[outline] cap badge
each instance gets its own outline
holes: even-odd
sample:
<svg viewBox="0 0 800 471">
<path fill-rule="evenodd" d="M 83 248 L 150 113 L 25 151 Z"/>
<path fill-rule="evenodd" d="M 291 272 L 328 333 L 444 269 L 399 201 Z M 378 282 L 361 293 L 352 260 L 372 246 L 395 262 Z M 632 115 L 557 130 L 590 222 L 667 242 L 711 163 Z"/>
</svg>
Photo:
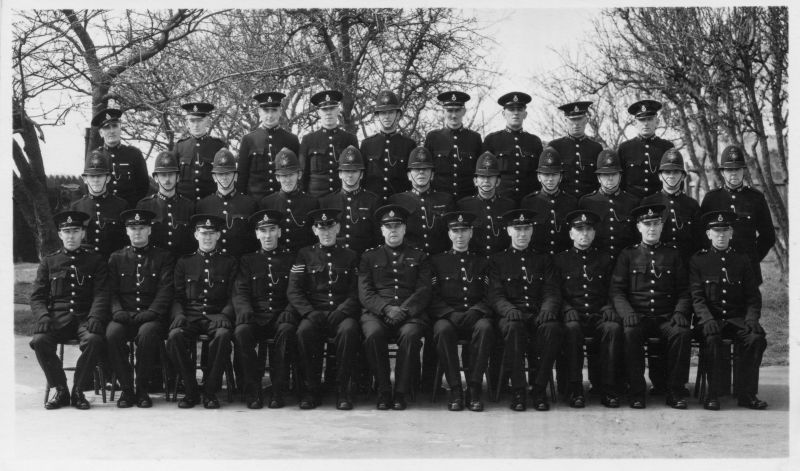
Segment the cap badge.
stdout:
<svg viewBox="0 0 800 471">
<path fill-rule="evenodd" d="M 326 221 L 327 219 L 327 217 L 325 213 L 323 213 L 321 219 L 322 221 Z"/>
<path fill-rule="evenodd" d="M 647 109 L 646 105 L 643 104 L 641 107 L 641 112 L 643 112 L 647 111 Z"/>
<path fill-rule="evenodd" d="M 463 215 L 459 215 L 458 220 L 458 222 L 463 222 Z"/>
<path fill-rule="evenodd" d="M 107 121 L 111 119 L 111 115 L 107 113 L 105 117 L 106 122 Z"/>
<path fill-rule="evenodd" d="M 389 213 L 389 217 L 395 217 L 395 214 L 393 210 L 392 209 Z"/>
<path fill-rule="evenodd" d="M 207 219 L 205 223 L 206 226 L 211 226 L 211 222 L 210 219 Z"/>
<path fill-rule="evenodd" d="M 519 218 L 518 220 L 522 222 L 523 220 L 524 222 L 524 214 L 520 214 Z"/>
<path fill-rule="evenodd" d="M 517 95 L 515 95 L 517 94 L 513 95 L 513 102 L 518 102 L 519 100 Z"/>
<path fill-rule="evenodd" d="M 575 105 L 573 112 L 577 113 L 578 111 L 579 113 L 580 109 L 578 105 Z"/>
<path fill-rule="evenodd" d="M 330 97 L 327 93 L 325 96 L 325 101 L 331 101 Z"/>
<path fill-rule="evenodd" d="M 581 221 L 586 222 L 587 220 L 586 214 L 585 213 L 581 215 Z"/>
<path fill-rule="evenodd" d="M 68 216 L 66 220 L 67 223 L 71 223 L 73 222 L 71 216 Z"/>
<path fill-rule="evenodd" d="M 193 108 L 193 112 L 198 112 L 198 108 L 197 105 L 194 105 Z"/>
<path fill-rule="evenodd" d="M 647 215 L 649 216 L 653 216 L 653 212 L 652 209 L 648 209 L 648 211 Z"/>
<path fill-rule="evenodd" d="M 457 99 L 455 94 L 452 94 L 451 97 L 451 101 L 456 101 Z"/>
<path fill-rule="evenodd" d="M 723 215 L 720 213 L 718 217 L 718 221 L 721 222 L 723 222 Z"/>
<path fill-rule="evenodd" d="M 139 213 L 136 213 L 134 217 L 135 222 L 136 221 L 140 221 L 141 220 L 140 215 Z"/>
<path fill-rule="evenodd" d="M 262 220 L 262 221 L 266 222 L 269 221 L 269 217 L 268 214 L 264 214 L 264 216 Z"/>
</svg>

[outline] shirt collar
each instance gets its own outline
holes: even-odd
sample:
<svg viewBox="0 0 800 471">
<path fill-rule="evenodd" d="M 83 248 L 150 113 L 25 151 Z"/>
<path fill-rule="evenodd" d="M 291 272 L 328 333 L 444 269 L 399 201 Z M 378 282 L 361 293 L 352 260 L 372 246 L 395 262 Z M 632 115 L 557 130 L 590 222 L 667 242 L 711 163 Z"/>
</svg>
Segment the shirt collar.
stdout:
<svg viewBox="0 0 800 471">
<path fill-rule="evenodd" d="M 640 243 L 643 248 L 648 250 L 652 250 L 660 248 L 663 244 L 659 241 L 654 244 L 648 244 L 642 241 L 641 243 Z"/>
<path fill-rule="evenodd" d="M 521 126 L 519 129 L 515 130 L 508 127 L 507 128 L 506 126 L 505 131 L 512 134 L 520 134 L 524 133 L 524 130 Z"/>
<path fill-rule="evenodd" d="M 151 246 L 148 242 L 148 244 L 142 247 L 136 247 L 132 245 L 129 246 L 134 253 L 142 253 L 147 252 L 150 248 Z"/>
<path fill-rule="evenodd" d="M 201 249 L 198 248 L 196 253 L 204 257 L 208 257 L 217 255 L 220 251 L 219 248 L 215 247 L 215 249 L 209 252 L 206 252 Z"/>
<path fill-rule="evenodd" d="M 217 190 L 216 195 L 220 198 L 224 200 L 228 200 L 232 198 L 237 195 L 237 190 L 235 189 L 226 195 L 224 195 L 218 191 Z"/>
<path fill-rule="evenodd" d="M 173 196 L 167 196 L 163 194 L 160 192 L 157 193 L 158 198 L 167 201 L 171 201 L 176 199 L 178 195 L 177 191 Z"/>
<path fill-rule="evenodd" d="M 363 188 L 359 187 L 354 190 L 350 191 L 346 191 L 343 187 L 342 189 L 342 193 L 347 196 L 355 196 L 359 194 L 362 190 L 362 189 Z"/>
<path fill-rule="evenodd" d="M 88 194 L 86 195 L 91 199 L 96 199 L 103 200 L 107 198 L 109 194 L 110 193 L 106 190 L 105 192 L 100 195 L 96 195 Z"/>
<path fill-rule="evenodd" d="M 431 187 L 429 184 L 429 186 L 426 190 L 422 191 L 412 188 L 411 190 L 414 195 L 421 196 L 426 196 L 430 194 L 431 192 Z"/>
</svg>

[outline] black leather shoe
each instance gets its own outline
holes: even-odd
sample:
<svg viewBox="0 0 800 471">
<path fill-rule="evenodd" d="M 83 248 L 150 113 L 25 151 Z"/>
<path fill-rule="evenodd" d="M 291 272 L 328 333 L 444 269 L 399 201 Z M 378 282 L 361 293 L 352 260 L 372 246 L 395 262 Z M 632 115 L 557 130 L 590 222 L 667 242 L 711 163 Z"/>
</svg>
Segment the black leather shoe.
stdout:
<svg viewBox="0 0 800 471">
<path fill-rule="evenodd" d="M 768 405 L 767 402 L 761 400 L 754 395 L 743 395 L 738 397 L 738 406 L 756 410 L 761 410 L 766 409 Z"/>
<path fill-rule="evenodd" d="M 302 397 L 299 403 L 299 408 L 305 410 L 310 410 L 316 408 L 316 403 L 312 394 L 306 392 Z"/>
<path fill-rule="evenodd" d="M 404 393 L 395 393 L 395 398 L 394 396 L 392 408 L 394 410 L 405 410 L 407 407 L 407 403 L 405 398 Z"/>
<path fill-rule="evenodd" d="M 263 400 L 259 397 L 253 397 L 247 400 L 247 408 L 249 409 L 253 409 L 255 410 L 264 408 L 263 407 Z"/>
<path fill-rule="evenodd" d="M 601 399 L 601 404 L 608 408 L 618 408 L 620 404 L 619 401 L 618 397 L 609 394 L 605 394 Z"/>
<path fill-rule="evenodd" d="M 584 408 L 585 406 L 586 401 L 584 396 L 579 394 L 580 395 L 574 395 L 570 397 L 569 402 L 569 407 L 574 408 Z"/>
<path fill-rule="evenodd" d="M 220 403 L 215 394 L 207 394 L 205 398 L 204 404 L 204 408 L 207 409 L 219 409 L 220 407 Z"/>
<path fill-rule="evenodd" d="M 73 391 L 71 398 L 71 403 L 74 408 L 81 410 L 87 410 L 91 407 L 89 403 L 82 391 Z"/>
<path fill-rule="evenodd" d="M 200 403 L 201 399 L 199 393 L 187 393 L 178 403 L 178 407 L 184 409 L 192 408 L 196 405 Z"/>
<path fill-rule="evenodd" d="M 336 405 L 336 410 L 353 410 L 353 405 L 349 395 L 346 391 L 341 391 L 341 390 L 337 392 Z"/>
<path fill-rule="evenodd" d="M 139 408 L 148 408 L 152 407 L 152 401 L 146 390 L 141 390 L 136 393 L 136 406 Z"/>
<path fill-rule="evenodd" d="M 470 410 L 475 412 L 479 412 L 484 410 L 484 405 L 481 399 L 481 387 L 469 386 L 467 391 L 468 397 L 468 401 L 467 406 Z"/>
<path fill-rule="evenodd" d="M 720 410 L 720 402 L 718 398 L 716 397 L 708 397 L 710 398 L 706 399 L 703 405 L 704 409 L 709 410 L 717 411 Z"/>
<path fill-rule="evenodd" d="M 549 411 L 550 407 L 545 393 L 544 393 L 534 395 L 533 406 L 535 410 L 540 411 Z"/>
<path fill-rule="evenodd" d="M 272 396 L 268 405 L 268 408 L 273 409 L 277 409 L 285 407 L 285 402 L 282 393 L 274 393 Z"/>
<path fill-rule="evenodd" d="M 451 388 L 449 395 L 448 408 L 449 411 L 462 411 L 464 408 L 464 404 L 463 391 L 462 387 L 459 386 Z"/>
<path fill-rule="evenodd" d="M 55 395 L 45 403 L 45 409 L 50 410 L 58 409 L 62 407 L 66 407 L 70 405 L 70 394 L 68 388 L 65 386 L 60 386 L 55 388 Z"/>
<path fill-rule="evenodd" d="M 646 404 L 644 398 L 640 397 L 632 397 L 630 400 L 630 408 L 637 409 L 644 409 L 646 408 Z"/>
<path fill-rule="evenodd" d="M 665 401 L 667 405 L 674 409 L 687 409 L 688 405 L 687 400 L 678 392 L 674 392 L 668 394 Z"/>
<path fill-rule="evenodd" d="M 392 409 L 391 399 L 387 393 L 379 393 L 378 395 L 377 402 L 376 406 L 377 410 L 381 410 L 384 411 Z"/>
<path fill-rule="evenodd" d="M 129 408 L 134 405 L 135 397 L 133 391 L 127 390 L 123 390 L 120 395 L 116 405 L 119 408 Z"/>
<path fill-rule="evenodd" d="M 518 412 L 525 411 L 527 407 L 526 402 L 526 395 L 524 390 L 519 390 L 514 393 L 510 405 L 511 409 Z"/>
</svg>

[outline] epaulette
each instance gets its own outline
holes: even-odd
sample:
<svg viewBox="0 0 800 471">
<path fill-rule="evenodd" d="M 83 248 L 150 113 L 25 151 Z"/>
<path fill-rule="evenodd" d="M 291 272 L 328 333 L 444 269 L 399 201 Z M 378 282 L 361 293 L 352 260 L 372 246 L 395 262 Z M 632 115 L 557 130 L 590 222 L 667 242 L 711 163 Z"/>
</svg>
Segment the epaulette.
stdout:
<svg viewBox="0 0 800 471">
<path fill-rule="evenodd" d="M 187 135 L 179 139 L 178 140 L 177 142 L 181 142 L 187 140 L 192 137 L 191 135 Z"/>
<path fill-rule="evenodd" d="M 45 257 L 51 257 L 56 255 L 60 253 L 62 249 L 60 248 L 52 252 L 45 255 Z"/>
</svg>

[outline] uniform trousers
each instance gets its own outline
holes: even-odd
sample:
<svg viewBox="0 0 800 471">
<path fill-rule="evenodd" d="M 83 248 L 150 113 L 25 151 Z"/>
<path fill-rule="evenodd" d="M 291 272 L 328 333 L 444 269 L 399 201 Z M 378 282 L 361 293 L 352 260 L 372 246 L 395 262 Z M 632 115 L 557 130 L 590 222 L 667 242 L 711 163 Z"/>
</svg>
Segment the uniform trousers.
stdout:
<svg viewBox="0 0 800 471">
<path fill-rule="evenodd" d="M 106 337 L 108 345 L 108 355 L 111 366 L 117 377 L 120 387 L 124 391 L 133 389 L 134 383 L 134 372 L 128 359 L 128 340 L 134 340 L 136 344 L 135 383 L 136 391 L 147 391 L 154 367 L 158 360 L 160 344 L 165 334 L 166 328 L 160 321 L 150 321 L 139 324 L 131 322 L 127 324 L 111 321 L 106 328 Z"/>
<path fill-rule="evenodd" d="M 447 319 L 438 319 L 433 326 L 433 337 L 439 362 L 444 368 L 445 376 L 450 387 L 461 387 L 461 379 L 458 355 L 458 342 L 460 338 L 469 340 L 468 351 L 469 364 L 466 378 L 468 385 L 482 385 L 484 375 L 488 366 L 489 357 L 495 344 L 495 334 L 491 319 L 482 318 L 471 324 L 463 323 L 458 325 Z"/>
<path fill-rule="evenodd" d="M 234 332 L 234 341 L 237 357 L 239 358 L 244 380 L 243 383 L 245 394 L 252 397 L 260 393 L 262 370 L 263 366 L 258 364 L 258 356 L 256 350 L 258 343 L 273 338 L 275 342 L 270 358 L 270 377 L 273 392 L 281 394 L 287 391 L 289 382 L 289 366 L 295 346 L 297 329 L 293 323 L 272 321 L 263 325 L 253 322 L 237 325 Z"/>
<path fill-rule="evenodd" d="M 644 343 L 649 337 L 660 337 L 666 344 L 667 387 L 669 392 L 676 393 L 682 391 L 688 378 L 691 349 L 691 332 L 689 328 L 672 325 L 670 320 L 663 316 L 641 316 L 638 326 L 624 328 L 625 344 L 625 358 L 629 387 L 629 394 L 633 397 L 643 397 L 646 389 L 646 382 L 644 377 L 645 361 Z"/>
<path fill-rule="evenodd" d="M 564 334 L 563 327 L 559 322 L 553 321 L 545 322 L 537 326 L 532 318 L 526 321 L 501 318 L 498 322 L 499 331 L 504 341 L 504 355 L 507 364 L 511 365 L 510 372 L 512 388 L 516 390 L 526 388 L 526 383 L 524 366 L 529 338 L 533 338 L 533 352 L 539 360 L 533 380 L 534 389 L 538 391 L 544 391 L 551 375 L 551 370 L 561 348 Z M 529 363 L 534 364 L 533 358 L 529 358 Z"/>
<path fill-rule="evenodd" d="M 759 371 L 762 359 L 767 343 L 764 335 L 753 332 L 749 332 L 733 323 L 722 321 L 721 329 L 719 334 L 704 336 L 702 348 L 704 349 L 705 369 L 708 373 L 709 396 L 716 397 L 722 393 L 724 388 L 722 384 L 727 375 L 726 370 L 729 366 L 723 354 L 723 339 L 730 339 L 739 344 L 737 367 L 735 374 L 736 395 L 755 395 L 758 389 Z"/>
<path fill-rule="evenodd" d="M 336 350 L 336 381 L 339 388 L 346 388 L 351 378 L 355 365 L 359 345 L 360 335 L 358 321 L 353 318 L 349 317 L 344 319 L 337 325 L 318 326 L 308 319 L 303 319 L 297 329 L 297 344 L 302 364 L 304 384 L 308 391 L 315 393 L 319 391 L 320 385 L 322 359 L 324 352 L 324 345 L 328 338 L 333 338 Z"/>
<path fill-rule="evenodd" d="M 46 377 L 47 381 L 51 387 L 67 387 L 67 381 L 63 366 L 57 354 L 57 345 L 78 338 L 81 353 L 76 363 L 73 382 L 77 390 L 84 383 L 86 379 L 90 378 L 98 360 L 105 351 L 106 343 L 102 335 L 95 334 L 88 331 L 86 322 L 73 319 L 69 324 L 59 329 L 44 333 L 34 334 L 29 344 L 34 351 L 37 359 Z"/>
<path fill-rule="evenodd" d="M 587 355 L 597 357 L 590 361 L 590 366 L 596 366 L 596 377 L 590 377 L 603 394 L 618 394 L 618 381 L 624 345 L 622 325 L 616 322 L 603 321 L 599 314 L 582 315 L 580 321 L 565 322 L 564 354 L 567 368 L 567 380 L 571 383 L 583 383 L 583 346 L 586 336 L 595 337 L 595 347 L 587 351 Z"/>
<path fill-rule="evenodd" d="M 209 346 L 209 359 L 211 363 L 208 374 L 205 378 L 204 390 L 205 394 L 215 394 L 220 390 L 222 377 L 226 363 L 230 359 L 232 331 L 228 328 L 211 328 L 209 319 L 201 319 L 187 322 L 186 326 L 170 330 L 167 341 L 167 350 L 172 362 L 177 368 L 184 382 L 185 390 L 187 395 L 197 394 L 198 387 L 196 379 L 196 364 L 191 360 L 190 349 L 196 348 L 197 337 L 202 334 L 208 335 L 210 339 Z"/>
<path fill-rule="evenodd" d="M 380 394 L 391 394 L 390 365 L 388 350 L 389 339 L 395 339 L 398 349 L 395 366 L 395 392 L 400 393 L 406 393 L 411 390 L 412 378 L 419 375 L 420 361 L 420 351 L 426 328 L 425 324 L 417 319 L 408 320 L 399 325 L 390 326 L 382 320 L 370 313 L 361 315 L 361 326 L 364 337 L 364 349 L 368 362 L 377 382 L 377 389 Z"/>
</svg>

